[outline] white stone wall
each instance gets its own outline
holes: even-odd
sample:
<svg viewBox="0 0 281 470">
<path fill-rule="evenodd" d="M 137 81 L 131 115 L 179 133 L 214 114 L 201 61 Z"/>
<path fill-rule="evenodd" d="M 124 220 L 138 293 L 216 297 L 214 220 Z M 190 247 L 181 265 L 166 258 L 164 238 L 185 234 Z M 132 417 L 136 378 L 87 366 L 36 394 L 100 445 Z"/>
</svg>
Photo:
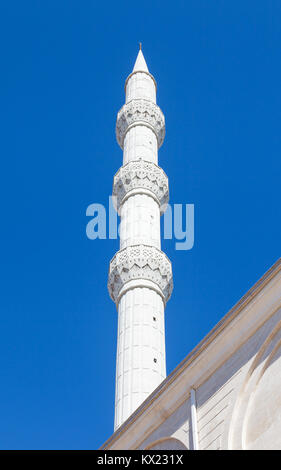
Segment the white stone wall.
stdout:
<svg viewBox="0 0 281 470">
<path fill-rule="evenodd" d="M 173 449 L 172 442 L 168 439 L 172 438 L 177 440 L 175 443 L 175 449 L 179 449 L 179 441 L 188 450 L 190 447 L 191 438 L 190 419 L 190 401 L 188 397 L 187 400 L 165 419 L 162 425 L 157 428 L 143 441 L 139 447 L 139 449 L 160 449 L 164 450 Z"/>
<path fill-rule="evenodd" d="M 281 258 L 269 270 L 211 331 L 128 419 L 104 444 L 103 449 L 155 449 L 180 449 L 185 448 L 194 449 L 193 442 L 194 418 L 196 418 L 199 450 L 258 449 L 274 449 L 281 450 Z M 191 411 L 190 391 L 195 389 L 196 407 L 196 417 Z"/>
<path fill-rule="evenodd" d="M 250 450 L 269 449 L 281 449 L 281 309 L 280 309 L 259 329 L 220 367 L 202 384 L 196 390 L 199 450 L 244 449 Z M 192 442 L 190 428 L 190 401 L 188 399 L 174 412 L 141 444 L 140 448 L 147 448 L 158 440 L 170 437 L 176 437 L 188 448 L 192 448 Z"/>
</svg>

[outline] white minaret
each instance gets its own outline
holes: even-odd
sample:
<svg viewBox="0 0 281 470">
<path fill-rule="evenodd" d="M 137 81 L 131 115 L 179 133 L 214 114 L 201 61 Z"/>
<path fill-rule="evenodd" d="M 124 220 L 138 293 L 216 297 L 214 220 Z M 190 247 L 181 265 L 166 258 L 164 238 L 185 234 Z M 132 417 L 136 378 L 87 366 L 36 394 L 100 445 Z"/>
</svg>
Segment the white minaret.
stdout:
<svg viewBox="0 0 281 470">
<path fill-rule="evenodd" d="M 165 134 L 165 124 L 164 115 L 156 104 L 156 81 L 149 72 L 140 47 L 135 66 L 125 83 L 126 103 L 117 114 L 116 135 L 118 143 L 123 150 L 123 165 L 114 177 L 113 194 L 116 199 L 116 207 L 121 218 L 120 233 L 120 249 L 111 261 L 109 271 L 108 287 L 111 298 L 116 304 L 118 311 L 118 330 L 116 376 L 115 419 L 115 430 L 119 427 L 159 384 L 166 376 L 164 312 L 165 305 L 170 297 L 173 287 L 171 263 L 161 250 L 160 231 L 160 215 L 164 212 L 169 196 L 167 176 L 158 165 L 158 148 L 162 145 Z"/>
</svg>

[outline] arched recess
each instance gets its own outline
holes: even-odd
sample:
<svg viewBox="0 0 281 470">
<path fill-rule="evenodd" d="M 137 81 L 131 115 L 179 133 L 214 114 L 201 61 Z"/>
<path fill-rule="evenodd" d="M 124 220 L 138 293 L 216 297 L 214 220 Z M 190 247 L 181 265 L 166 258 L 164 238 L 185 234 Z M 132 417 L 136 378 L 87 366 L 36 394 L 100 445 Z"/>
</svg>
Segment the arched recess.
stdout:
<svg viewBox="0 0 281 470">
<path fill-rule="evenodd" d="M 281 352 L 281 319 L 275 326 L 264 342 L 256 356 L 248 372 L 244 383 L 240 390 L 233 412 L 228 437 L 228 449 L 281 449 L 281 376 L 280 372 Z"/>
<path fill-rule="evenodd" d="M 178 439 L 171 437 L 166 437 L 157 440 L 152 443 L 151 443 L 144 449 L 147 450 L 188 450 L 186 446 Z"/>
</svg>

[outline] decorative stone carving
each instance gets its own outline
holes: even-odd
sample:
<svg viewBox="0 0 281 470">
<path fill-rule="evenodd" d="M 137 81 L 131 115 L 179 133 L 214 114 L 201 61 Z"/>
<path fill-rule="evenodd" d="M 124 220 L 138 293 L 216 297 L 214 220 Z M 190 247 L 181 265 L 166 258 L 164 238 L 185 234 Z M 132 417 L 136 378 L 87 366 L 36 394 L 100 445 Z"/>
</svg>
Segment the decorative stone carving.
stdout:
<svg viewBox="0 0 281 470">
<path fill-rule="evenodd" d="M 108 282 L 108 288 L 110 296 L 115 303 L 118 301 L 118 296 L 123 286 L 128 282 L 132 280 L 141 279 L 151 281 L 159 287 L 163 294 L 165 300 L 167 303 L 171 295 L 173 288 L 172 271 L 171 262 L 163 252 L 154 247 L 143 245 L 133 245 L 117 252 L 110 263 Z"/>
<path fill-rule="evenodd" d="M 160 108 L 153 102 L 143 99 L 137 99 L 129 102 L 122 107 L 117 116 L 116 129 L 116 137 L 119 145 L 123 149 L 124 138 L 129 127 L 137 123 L 141 123 L 151 128 L 157 137 L 158 145 L 158 149 L 163 144 L 165 133 L 165 118 Z"/>
<path fill-rule="evenodd" d="M 160 167 L 153 163 L 142 160 L 135 161 L 132 161 L 121 167 L 114 177 L 113 190 L 113 195 L 116 199 L 116 208 L 118 212 L 123 201 L 127 193 L 135 189 L 145 189 L 151 191 L 155 196 L 159 204 L 161 213 L 165 212 L 166 206 L 169 200 L 168 178 L 164 171 Z"/>
</svg>

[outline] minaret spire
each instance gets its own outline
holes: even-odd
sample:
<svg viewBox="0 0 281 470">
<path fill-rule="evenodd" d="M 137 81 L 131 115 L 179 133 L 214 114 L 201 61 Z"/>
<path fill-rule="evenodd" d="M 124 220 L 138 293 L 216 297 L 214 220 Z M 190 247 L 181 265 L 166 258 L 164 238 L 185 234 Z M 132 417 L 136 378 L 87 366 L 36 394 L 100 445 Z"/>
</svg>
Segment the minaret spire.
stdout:
<svg viewBox="0 0 281 470">
<path fill-rule="evenodd" d="M 116 199 L 116 207 L 121 218 L 120 233 L 120 249 L 110 262 L 108 285 L 110 296 L 116 304 L 118 312 L 118 328 L 116 374 L 115 429 L 119 427 L 160 383 L 166 376 L 164 313 L 166 303 L 170 297 L 173 287 L 171 262 L 161 250 L 160 223 L 160 216 L 164 211 L 169 198 L 168 179 L 165 173 L 158 165 L 158 148 L 162 145 L 165 134 L 165 122 L 163 113 L 156 104 L 156 82 L 149 72 L 140 46 L 133 71 L 125 81 L 126 103 L 117 114 L 116 135 L 118 143 L 123 150 L 123 165 L 114 177 L 113 194 Z"/>
<path fill-rule="evenodd" d="M 141 71 L 149 73 L 149 71 L 142 51 L 141 42 L 138 54 L 134 67 L 133 72 Z"/>
</svg>

